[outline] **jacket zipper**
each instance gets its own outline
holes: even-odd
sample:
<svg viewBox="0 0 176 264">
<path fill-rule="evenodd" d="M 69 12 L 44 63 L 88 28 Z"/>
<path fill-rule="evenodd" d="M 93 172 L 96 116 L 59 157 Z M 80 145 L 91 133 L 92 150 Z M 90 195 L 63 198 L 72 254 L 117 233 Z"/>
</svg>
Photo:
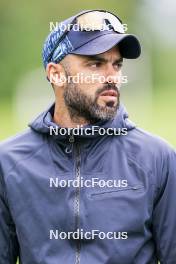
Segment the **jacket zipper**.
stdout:
<svg viewBox="0 0 176 264">
<path fill-rule="evenodd" d="M 76 188 L 75 197 L 75 224 L 76 230 L 79 229 L 80 225 L 80 185 Z M 79 145 L 76 145 L 76 178 L 80 184 L 80 181 L 81 177 L 80 172 L 80 164 L 81 162 L 80 149 Z M 81 245 L 80 240 L 77 240 L 76 247 L 76 264 L 80 264 L 80 253 Z"/>
<path fill-rule="evenodd" d="M 80 224 L 80 185 L 76 188 L 75 193 L 74 207 L 75 219 L 75 228 L 76 232 L 79 228 Z M 75 150 L 76 166 L 75 172 L 76 174 L 76 178 L 80 184 L 81 175 L 80 172 L 81 157 L 80 152 L 80 147 L 77 143 L 75 146 Z M 76 253 L 75 264 L 80 264 L 80 255 L 81 245 L 80 240 L 77 240 L 76 243 Z M 72 148 L 75 141 L 74 136 L 70 134 L 69 141 L 72 145 Z"/>
</svg>

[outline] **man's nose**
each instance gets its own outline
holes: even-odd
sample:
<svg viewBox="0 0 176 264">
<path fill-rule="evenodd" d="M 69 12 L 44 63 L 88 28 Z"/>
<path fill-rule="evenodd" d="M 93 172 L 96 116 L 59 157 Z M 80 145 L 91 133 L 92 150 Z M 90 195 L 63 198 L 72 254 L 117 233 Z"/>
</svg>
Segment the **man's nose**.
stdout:
<svg viewBox="0 0 176 264">
<path fill-rule="evenodd" d="M 108 83 L 115 83 L 115 84 L 119 83 L 120 69 L 118 72 L 118 69 L 113 66 L 115 65 L 109 64 L 108 64 L 106 68 L 105 76 L 107 84 Z"/>
</svg>

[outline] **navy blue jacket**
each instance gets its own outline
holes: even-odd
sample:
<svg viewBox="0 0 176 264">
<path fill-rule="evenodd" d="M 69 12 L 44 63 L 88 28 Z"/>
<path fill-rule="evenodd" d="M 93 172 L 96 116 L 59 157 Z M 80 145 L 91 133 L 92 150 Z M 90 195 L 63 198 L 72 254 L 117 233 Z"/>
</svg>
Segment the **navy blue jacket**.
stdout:
<svg viewBox="0 0 176 264">
<path fill-rule="evenodd" d="M 32 122 L 29 128 L 22 133 L 3 141 L 0 145 L 0 264 L 15 264 L 18 255 L 22 264 L 137 264 L 156 264 L 159 260 L 161 264 L 176 264 L 176 155 L 174 151 L 165 141 L 138 128 L 130 121 L 123 105 L 114 119 L 107 122 L 102 122 L 95 124 L 105 128 L 126 128 L 128 131 L 127 135 L 100 136 L 98 132 L 93 135 L 80 135 L 76 136 L 60 135 L 50 135 L 50 126 L 57 126 L 51 121 L 54 109 L 54 105 Z M 85 179 L 97 178 L 107 180 L 124 180 L 128 183 L 126 187 L 117 188 L 117 186 L 111 188 L 98 186 L 88 188 L 84 187 L 62 187 L 50 186 L 50 179 L 69 180 L 77 179 L 80 181 L 81 177 Z M 90 239 L 82 238 L 60 239 L 56 235 L 50 236 L 52 232 L 74 232 L 81 229 L 85 232 L 96 230 L 106 233 L 111 232 L 126 234 L 119 239 L 102 239 L 95 237 Z"/>
</svg>

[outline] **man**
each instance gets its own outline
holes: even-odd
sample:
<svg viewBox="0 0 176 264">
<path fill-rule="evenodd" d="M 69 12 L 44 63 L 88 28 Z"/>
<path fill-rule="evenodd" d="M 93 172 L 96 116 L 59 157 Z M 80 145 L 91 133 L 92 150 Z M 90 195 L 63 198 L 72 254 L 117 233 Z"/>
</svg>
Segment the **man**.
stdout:
<svg viewBox="0 0 176 264">
<path fill-rule="evenodd" d="M 119 18 L 112 14 L 101 10 L 88 10 L 80 13 L 60 23 L 58 28 L 51 32 L 45 42 L 43 50 L 43 60 L 48 80 L 51 82 L 55 96 L 55 103 L 47 110 L 41 114 L 31 123 L 26 131 L 1 143 L 0 148 L 0 264 L 15 264 L 18 256 L 22 264 L 61 264 L 65 263 L 88 264 L 152 264 L 160 262 L 162 264 L 176 264 L 176 208 L 174 204 L 176 185 L 176 155 L 172 148 L 164 141 L 136 127 L 128 118 L 125 108 L 120 103 L 120 95 L 119 91 L 122 80 L 121 70 L 123 58 L 132 59 L 139 57 L 140 53 L 140 45 L 138 39 L 133 35 L 125 34 L 122 23 Z"/>
</svg>

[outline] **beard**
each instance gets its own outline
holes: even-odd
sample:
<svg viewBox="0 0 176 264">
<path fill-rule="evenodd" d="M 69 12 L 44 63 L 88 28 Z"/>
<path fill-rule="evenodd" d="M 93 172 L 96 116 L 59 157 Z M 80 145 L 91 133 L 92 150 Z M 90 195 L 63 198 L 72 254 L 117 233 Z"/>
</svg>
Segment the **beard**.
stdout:
<svg viewBox="0 0 176 264">
<path fill-rule="evenodd" d="M 107 121 L 113 118 L 116 114 L 119 107 L 120 101 L 120 96 L 119 91 L 116 84 L 110 83 L 104 84 L 104 86 L 96 90 L 95 98 L 93 98 L 86 94 L 80 89 L 76 83 L 70 82 L 71 83 L 67 83 L 67 85 L 64 90 L 64 95 L 63 93 L 65 104 L 69 112 L 70 116 L 72 120 L 76 120 L 79 118 L 83 118 L 91 124 L 95 123 L 99 121 Z M 114 102 L 110 101 L 105 104 L 105 106 L 103 106 L 99 105 L 97 101 L 100 94 L 101 93 L 108 90 L 113 90 L 117 92 L 117 104 L 114 105 Z M 67 75 L 68 77 L 68 71 L 67 73 L 66 71 Z"/>
</svg>

